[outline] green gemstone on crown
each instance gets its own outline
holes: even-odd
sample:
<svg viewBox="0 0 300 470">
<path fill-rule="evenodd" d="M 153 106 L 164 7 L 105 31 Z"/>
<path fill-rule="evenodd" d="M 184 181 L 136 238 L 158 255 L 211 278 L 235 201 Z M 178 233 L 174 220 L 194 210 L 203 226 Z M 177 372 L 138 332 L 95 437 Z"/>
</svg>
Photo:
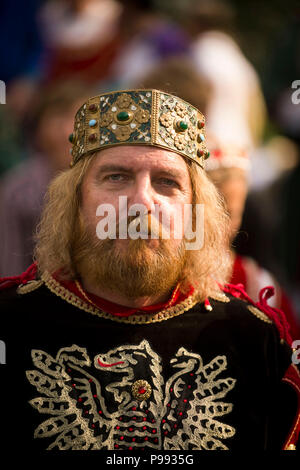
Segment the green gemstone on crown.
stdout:
<svg viewBox="0 0 300 470">
<path fill-rule="evenodd" d="M 184 121 L 180 121 L 178 125 L 178 126 L 181 131 L 185 131 L 188 127 L 188 124 Z"/>
<path fill-rule="evenodd" d="M 116 117 L 117 117 L 117 120 L 123 122 L 128 120 L 129 119 L 129 115 L 128 112 L 124 111 L 122 111 L 118 113 Z"/>
<path fill-rule="evenodd" d="M 74 141 L 74 135 L 75 134 L 71 133 L 68 138 L 70 143 L 73 143 Z"/>
</svg>

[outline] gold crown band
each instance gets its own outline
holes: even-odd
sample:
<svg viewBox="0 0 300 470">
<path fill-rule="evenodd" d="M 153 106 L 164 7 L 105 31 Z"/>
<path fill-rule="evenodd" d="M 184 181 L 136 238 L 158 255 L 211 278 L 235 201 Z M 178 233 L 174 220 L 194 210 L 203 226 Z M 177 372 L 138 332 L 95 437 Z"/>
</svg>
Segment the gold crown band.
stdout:
<svg viewBox="0 0 300 470">
<path fill-rule="evenodd" d="M 77 112 L 75 118 L 74 130 L 69 139 L 73 146 L 71 151 L 72 157 L 71 167 L 78 162 L 84 155 L 99 151 L 99 150 L 117 145 L 153 145 L 173 151 L 196 162 L 203 168 L 205 159 L 209 156 L 205 143 L 205 120 L 203 114 L 193 106 L 176 96 L 157 90 L 149 90 L 140 89 L 136 90 L 128 90 L 105 93 L 89 99 Z"/>
</svg>

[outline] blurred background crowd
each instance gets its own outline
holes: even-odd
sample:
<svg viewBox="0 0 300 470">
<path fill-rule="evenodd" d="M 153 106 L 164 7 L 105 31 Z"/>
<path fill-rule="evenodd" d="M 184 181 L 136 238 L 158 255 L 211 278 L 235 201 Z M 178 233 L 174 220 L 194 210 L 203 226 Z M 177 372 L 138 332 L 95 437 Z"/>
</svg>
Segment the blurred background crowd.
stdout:
<svg viewBox="0 0 300 470">
<path fill-rule="evenodd" d="M 300 95 L 292 85 L 300 76 L 300 3 L 296 1 L 222 0 L 28 0 L 24 2 L 7 0 L 0 3 L 0 78 L 6 85 L 6 104 L 0 104 L 0 276 L 18 275 L 31 264 L 35 229 L 40 214 L 47 185 L 54 175 L 69 165 L 71 145 L 67 139 L 72 130 L 75 111 L 88 97 L 118 88 L 144 87 L 159 88 L 178 95 L 195 105 L 206 115 L 207 137 L 211 155 L 207 162 L 207 172 L 223 195 L 232 221 L 232 246 L 233 268 L 231 281 L 243 283 L 251 296 L 257 299 L 259 291 L 264 285 L 274 285 L 276 289 L 273 305 L 288 312 L 294 337 L 299 339 L 300 305 Z"/>
</svg>

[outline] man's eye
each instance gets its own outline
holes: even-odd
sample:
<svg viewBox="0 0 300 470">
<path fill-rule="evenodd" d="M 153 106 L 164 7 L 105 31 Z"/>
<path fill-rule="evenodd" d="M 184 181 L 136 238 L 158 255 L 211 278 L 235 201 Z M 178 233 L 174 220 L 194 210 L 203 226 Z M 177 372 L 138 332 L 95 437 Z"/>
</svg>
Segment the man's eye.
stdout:
<svg viewBox="0 0 300 470">
<path fill-rule="evenodd" d="M 125 178 L 125 176 L 121 174 L 112 174 L 105 177 L 110 181 L 123 181 Z"/>
<path fill-rule="evenodd" d="M 159 180 L 160 184 L 161 184 L 172 187 L 179 187 L 178 183 L 175 181 L 171 179 L 167 178 L 162 178 Z"/>
</svg>

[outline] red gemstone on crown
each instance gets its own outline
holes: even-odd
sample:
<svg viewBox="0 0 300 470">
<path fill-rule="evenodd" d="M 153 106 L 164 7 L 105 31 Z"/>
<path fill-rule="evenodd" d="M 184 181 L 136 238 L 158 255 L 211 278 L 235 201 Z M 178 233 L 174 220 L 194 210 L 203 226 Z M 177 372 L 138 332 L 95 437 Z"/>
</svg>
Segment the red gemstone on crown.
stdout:
<svg viewBox="0 0 300 470">
<path fill-rule="evenodd" d="M 89 142 L 96 142 L 97 138 L 97 134 L 93 133 L 94 134 L 90 134 L 88 138 Z"/>
<path fill-rule="evenodd" d="M 88 111 L 95 112 L 98 110 L 98 106 L 95 104 L 90 104 L 88 109 L 90 110 Z"/>
</svg>

